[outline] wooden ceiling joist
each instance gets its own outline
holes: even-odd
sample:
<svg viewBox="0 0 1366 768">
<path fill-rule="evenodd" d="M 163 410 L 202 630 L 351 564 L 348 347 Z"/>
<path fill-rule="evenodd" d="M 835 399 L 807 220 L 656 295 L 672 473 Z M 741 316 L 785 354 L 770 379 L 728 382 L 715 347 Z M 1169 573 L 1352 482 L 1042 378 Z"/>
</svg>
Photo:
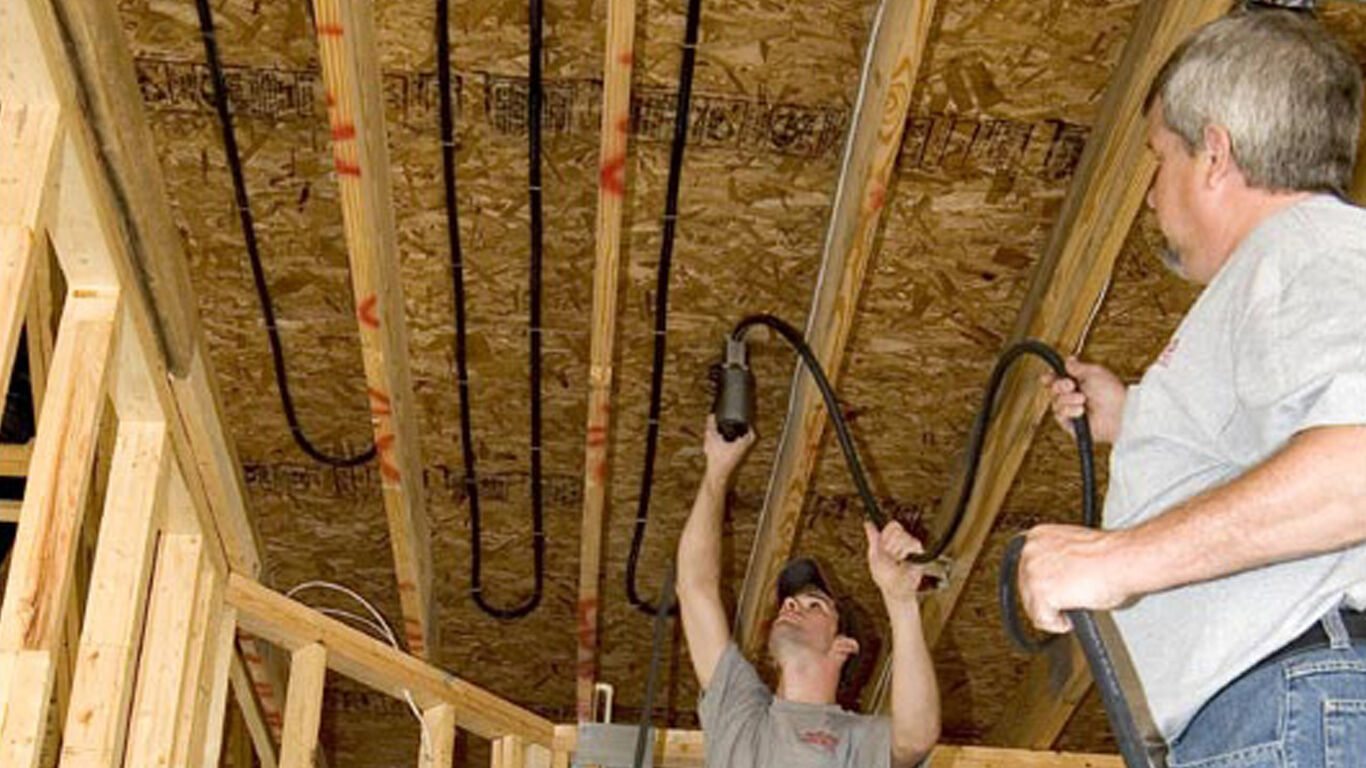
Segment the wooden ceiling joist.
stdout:
<svg viewBox="0 0 1366 768">
<path fill-rule="evenodd" d="M 837 383 L 867 266 L 874 252 L 874 242 L 907 119 L 907 113 L 934 14 L 935 0 L 883 0 L 870 35 L 859 97 L 832 210 L 820 276 L 806 324 L 806 339 L 833 385 Z M 735 638 L 746 655 L 754 657 L 764 642 L 761 630 L 773 612 L 776 577 L 791 553 L 802 507 L 818 455 L 826 419 L 825 406 L 809 374 L 799 365 L 793 377 L 789 405 L 737 610 Z"/>
<path fill-rule="evenodd" d="M 1112 276 L 1113 267 L 1146 194 L 1155 165 L 1146 148 L 1146 122 L 1141 111 L 1148 87 L 1172 50 L 1197 27 L 1228 12 L 1230 0 L 1151 0 L 1140 5 L 1129 40 L 1104 95 L 1100 117 L 1092 132 L 1043 255 L 1035 269 L 1027 296 L 1017 317 L 1010 341 L 1032 338 L 1043 340 L 1064 353 L 1079 349 Z M 1006 378 L 984 449 L 977 483 L 962 526 L 947 553 L 955 565 L 946 587 L 928 596 L 922 606 L 922 619 L 927 640 L 933 648 L 943 634 L 1047 408 L 1045 395 L 1036 384 L 1037 369 L 1018 365 Z M 1076 706 L 1075 683 L 1053 691 L 1034 689 L 1007 711 L 1014 713 L 1031 708 Z M 965 478 L 958 470 L 938 514 L 947 516 Z M 879 709 L 887 704 L 889 670 L 885 666 L 872 695 Z M 1064 724 L 1067 717 L 1030 715 L 1030 721 Z M 1043 744 L 1043 739 L 1016 731 L 1022 743 Z M 1032 671 L 1028 680 L 1048 681 L 1050 675 Z M 1033 663 L 1048 664 L 1043 656 Z"/>
<path fill-rule="evenodd" d="M 549 721 L 333 619 L 327 617 L 248 578 L 233 573 L 228 580 L 225 599 L 237 609 L 241 628 L 291 652 L 316 642 L 325 648 L 328 668 L 401 700 L 407 691 L 420 709 L 449 703 L 454 709 L 458 726 L 488 740 L 511 734 L 550 747 L 554 728 Z"/>
<path fill-rule="evenodd" d="M 423 494 L 423 469 L 419 446 L 399 262 L 381 77 L 372 4 L 368 1 L 316 0 L 314 7 L 340 198 L 374 433 L 375 447 L 397 576 L 398 592 L 405 625 L 403 633 L 409 652 L 427 658 L 435 649 L 437 628 L 432 590 L 430 535 Z"/>
<path fill-rule="evenodd" d="M 580 723 L 589 720 L 598 660 L 599 599 L 603 526 L 610 469 L 608 451 L 620 257 L 622 212 L 625 195 L 636 0 L 607 0 L 599 179 L 595 244 L 591 341 L 578 601 L 576 609 L 576 708 Z"/>
</svg>

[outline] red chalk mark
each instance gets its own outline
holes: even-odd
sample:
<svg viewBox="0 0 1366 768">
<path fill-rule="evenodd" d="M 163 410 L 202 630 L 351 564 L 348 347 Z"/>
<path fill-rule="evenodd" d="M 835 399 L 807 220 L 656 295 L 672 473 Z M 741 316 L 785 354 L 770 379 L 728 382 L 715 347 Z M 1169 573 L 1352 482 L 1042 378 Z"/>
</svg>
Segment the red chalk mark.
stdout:
<svg viewBox="0 0 1366 768">
<path fill-rule="evenodd" d="M 624 196 L 625 190 L 624 185 L 625 155 L 623 154 L 605 162 L 600 171 L 600 186 L 609 193 L 619 197 Z"/>
<path fill-rule="evenodd" d="M 357 177 L 361 176 L 361 170 L 358 164 L 349 162 L 339 157 L 334 157 L 334 161 L 336 170 L 339 175 Z"/>
<path fill-rule="evenodd" d="M 379 469 L 382 476 L 391 483 L 398 483 L 401 479 L 402 475 L 400 471 L 387 460 L 381 459 L 379 463 Z"/>
<path fill-rule="evenodd" d="M 257 681 L 252 685 L 258 694 L 268 697 L 272 695 L 273 689 L 272 685 L 270 683 L 262 681 Z"/>
<path fill-rule="evenodd" d="M 601 426 L 593 426 L 588 429 L 587 442 L 588 446 L 596 447 L 606 444 L 606 428 Z"/>
<path fill-rule="evenodd" d="M 356 130 L 353 124 L 346 123 L 334 126 L 331 131 L 331 136 L 334 141 L 343 141 L 353 139 L 356 135 Z"/>
<path fill-rule="evenodd" d="M 330 108 L 335 105 L 335 100 L 333 95 L 330 90 L 325 92 L 325 102 L 326 106 Z"/>
<path fill-rule="evenodd" d="M 596 663 L 590 659 L 579 661 L 576 665 L 576 674 L 578 678 L 594 679 L 596 672 Z"/>
<path fill-rule="evenodd" d="M 598 603 L 598 598 L 586 598 L 579 601 L 576 609 L 577 625 L 576 633 L 581 651 L 595 649 L 597 630 L 596 624 Z"/>
<path fill-rule="evenodd" d="M 338 37 L 344 35 L 344 29 L 342 25 L 333 23 L 331 24 L 319 24 L 317 30 L 320 35 Z"/>
<path fill-rule="evenodd" d="M 371 411 L 374 416 L 387 416 L 392 414 L 391 404 L 391 400 L 384 392 L 374 388 L 369 388 L 368 393 L 371 403 Z"/>
<path fill-rule="evenodd" d="M 873 188 L 870 194 L 870 206 L 872 211 L 880 210 L 885 204 L 886 200 L 886 187 L 879 184 Z"/>
<path fill-rule="evenodd" d="M 604 460 L 596 463 L 592 469 L 592 475 L 595 482 L 602 485 L 605 481 L 607 476 L 607 462 Z"/>
<path fill-rule="evenodd" d="M 398 588 L 400 592 L 411 592 L 417 590 L 414 582 L 407 580 L 400 580 L 398 583 Z M 404 619 L 408 623 L 414 625 L 418 623 L 415 619 Z"/>
<path fill-rule="evenodd" d="M 615 125 L 616 129 L 619 133 L 625 134 L 629 132 L 630 124 L 630 119 L 629 115 L 624 115 L 618 119 Z"/>
<path fill-rule="evenodd" d="M 377 303 L 377 295 L 372 294 L 364 299 L 359 305 L 357 309 L 357 315 L 358 319 L 361 323 L 374 329 L 380 328 L 380 319 L 375 315 L 375 310 Z"/>
<path fill-rule="evenodd" d="M 633 50 L 626 50 L 619 54 L 618 59 L 618 63 L 628 67 L 633 65 Z"/>
<path fill-rule="evenodd" d="M 395 441 L 394 435 L 386 434 L 378 437 L 375 441 L 375 445 L 379 458 L 379 469 L 382 477 L 392 483 L 397 483 L 401 478 L 401 471 L 389 461 L 388 454 Z"/>
</svg>

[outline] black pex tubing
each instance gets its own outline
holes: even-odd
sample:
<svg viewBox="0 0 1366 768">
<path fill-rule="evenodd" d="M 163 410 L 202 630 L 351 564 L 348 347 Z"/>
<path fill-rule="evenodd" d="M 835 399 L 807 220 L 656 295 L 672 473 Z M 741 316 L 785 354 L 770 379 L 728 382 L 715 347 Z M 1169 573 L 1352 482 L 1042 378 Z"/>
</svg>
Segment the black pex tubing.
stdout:
<svg viewBox="0 0 1366 768">
<path fill-rule="evenodd" d="M 545 538 L 543 522 L 541 380 L 541 309 L 543 225 L 541 187 L 541 134 L 543 6 L 541 0 L 529 0 L 530 78 L 528 93 L 529 137 L 529 173 L 528 188 L 531 212 L 530 241 L 530 340 L 531 480 L 534 584 L 532 594 L 522 604 L 509 608 L 494 607 L 484 597 L 482 587 L 482 523 L 471 429 L 463 259 L 459 237 L 456 190 L 455 155 L 449 37 L 449 0 L 436 0 L 436 37 L 443 164 L 455 322 L 455 350 L 465 491 L 470 507 L 471 573 L 470 595 L 478 607 L 493 618 L 508 620 L 524 617 L 538 606 L 543 595 Z"/>
<path fill-rule="evenodd" d="M 645 454 L 635 524 L 625 574 L 627 596 L 631 605 L 650 615 L 657 614 L 660 607 L 640 596 L 637 586 L 637 569 L 648 519 L 658 438 L 665 362 L 669 287 L 683 159 L 686 146 L 696 49 L 701 10 L 701 0 L 689 0 L 675 112 L 675 123 L 668 176 L 660 255 L 657 276 L 653 360 Z M 676 604 L 668 615 L 677 615 Z"/>
<path fill-rule="evenodd" d="M 218 50 L 209 0 L 196 0 L 201 32 L 212 83 L 213 98 L 220 125 L 228 166 L 232 177 L 235 199 L 255 287 L 262 312 L 269 342 L 274 374 L 283 412 L 294 440 L 300 449 L 311 458 L 326 465 L 343 468 L 353 467 L 367 463 L 377 455 L 374 444 L 361 453 L 346 458 L 330 455 L 315 447 L 304 433 L 298 417 L 289 387 L 284 355 L 272 299 L 260 255 L 248 193 L 228 101 L 228 90 Z"/>
</svg>

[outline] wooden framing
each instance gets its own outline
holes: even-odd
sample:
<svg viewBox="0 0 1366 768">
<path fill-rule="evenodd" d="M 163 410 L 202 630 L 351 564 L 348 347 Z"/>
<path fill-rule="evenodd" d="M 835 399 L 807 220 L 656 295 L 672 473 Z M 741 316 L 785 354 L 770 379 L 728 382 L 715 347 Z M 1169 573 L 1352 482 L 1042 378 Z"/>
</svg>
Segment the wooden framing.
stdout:
<svg viewBox="0 0 1366 768">
<path fill-rule="evenodd" d="M 1070 753 L 1003 748 L 940 745 L 935 748 L 924 765 L 928 768 L 1123 768 L 1122 759 L 1117 755 Z M 703 768 L 705 759 L 705 744 L 703 732 L 695 730 L 666 729 L 655 732 L 654 765 L 660 768 Z M 555 757 L 572 755 L 577 742 L 577 729 L 573 726 L 556 726 L 553 753 Z"/>
<path fill-rule="evenodd" d="M 416 656 L 427 658 L 435 648 L 436 634 L 431 579 L 430 536 L 423 495 L 422 464 L 418 441 L 390 174 L 381 77 L 371 3 L 366 0 L 315 0 L 314 8 L 345 233 L 349 257 L 379 472 L 394 558 L 407 647 Z"/>
<path fill-rule="evenodd" d="M 1227 0 L 1152 0 L 1141 5 L 1130 38 L 1106 92 L 1100 118 L 1087 146 L 1015 324 L 1011 339 L 1038 338 L 1065 352 L 1079 349 L 1111 278 L 1114 264 L 1145 197 L 1155 165 L 1145 146 L 1146 124 L 1141 108 L 1149 85 L 1174 47 L 1197 27 L 1224 14 L 1232 4 Z M 1007 377 L 984 449 L 977 484 L 963 524 L 947 553 L 956 564 L 945 588 L 928 596 L 921 607 L 926 639 L 933 648 L 945 629 L 1047 407 L 1046 395 L 1036 386 L 1037 369 L 1019 365 Z M 1066 709 L 1048 716 L 1029 715 L 1025 720 L 1062 727 L 1080 695 L 1036 689 L 1023 692 L 1032 699 L 1018 706 Z M 885 663 L 872 697 L 879 709 L 888 703 L 890 667 Z M 964 479 L 960 469 L 950 486 L 939 515 L 948 515 Z M 1012 735 L 1027 744 L 1045 744 L 1042 734 L 1027 734 L 1015 728 Z M 1031 670 L 1029 680 L 1049 680 L 1049 674 Z M 1041 655 L 1034 664 L 1048 664 Z"/>
<path fill-rule="evenodd" d="M 423 727 L 426 732 L 423 749 L 420 755 L 419 768 L 449 768 L 453 765 L 456 728 L 456 711 L 450 704 L 441 704 L 427 709 L 423 713 Z"/>
<path fill-rule="evenodd" d="M 327 651 L 321 644 L 313 643 L 294 650 L 292 656 L 280 761 L 281 768 L 313 768 L 321 717 L 322 700 L 327 668 Z"/>
<path fill-rule="evenodd" d="M 514 733 L 530 742 L 550 746 L 554 726 L 545 719 L 501 699 L 457 677 L 391 647 L 366 634 L 319 613 L 247 578 L 234 574 L 229 577 L 225 599 L 237 609 L 240 627 L 289 651 L 317 642 L 327 649 L 327 664 L 331 669 L 395 698 L 402 698 L 406 690 L 421 710 L 441 704 L 453 705 L 458 726 L 488 740 Z"/>
<path fill-rule="evenodd" d="M 586 430 L 584 500 L 581 526 L 579 592 L 576 614 L 577 629 L 576 705 L 579 722 L 590 720 L 598 660 L 599 598 L 603 526 L 610 469 L 608 453 L 612 387 L 623 204 L 625 196 L 635 13 L 635 0 L 608 0 L 604 67 L 599 185 L 596 229 L 589 387 Z"/>
<path fill-rule="evenodd" d="M 883 0 L 870 35 L 865 71 L 828 231 L 820 276 L 806 324 L 806 339 L 833 385 L 837 383 L 867 266 L 874 252 L 874 243 L 906 122 L 907 113 L 934 12 L 935 0 Z M 764 643 L 761 630 L 774 611 L 776 578 L 791 552 L 804 499 L 819 452 L 826 419 L 824 404 L 809 374 L 799 365 L 794 376 L 787 414 L 737 609 L 735 638 L 743 651 L 753 659 Z"/>
</svg>

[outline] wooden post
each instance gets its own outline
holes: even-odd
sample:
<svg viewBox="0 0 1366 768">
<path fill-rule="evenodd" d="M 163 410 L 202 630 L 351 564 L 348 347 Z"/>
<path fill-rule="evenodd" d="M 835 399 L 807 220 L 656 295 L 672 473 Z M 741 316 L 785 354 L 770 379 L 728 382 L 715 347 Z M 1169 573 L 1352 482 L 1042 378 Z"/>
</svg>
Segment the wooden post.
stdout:
<svg viewBox="0 0 1366 768">
<path fill-rule="evenodd" d="M 1079 349 L 1112 275 L 1114 264 L 1145 196 L 1155 165 L 1145 147 L 1146 123 L 1141 109 L 1150 83 L 1172 50 L 1197 27 L 1227 12 L 1230 0 L 1151 0 L 1140 5 L 1132 33 L 1103 100 L 1101 117 L 1084 152 L 1045 252 L 1036 268 L 1011 339 L 1040 338 L 1062 352 Z M 922 620 L 927 640 L 933 647 L 948 623 L 1047 407 L 1045 393 L 1036 385 L 1038 369 L 1018 365 L 1006 378 L 983 451 L 977 485 L 956 538 L 947 553 L 955 564 L 946 586 L 928 596 L 922 605 Z M 885 664 L 872 698 L 880 709 L 888 700 L 890 667 Z M 960 471 L 953 479 L 939 515 L 948 514 L 964 479 Z"/>
<path fill-rule="evenodd" d="M 218 623 L 210 635 L 210 646 L 201 687 L 202 696 L 200 705 L 206 714 L 201 721 L 204 731 L 202 735 L 196 733 L 192 741 L 203 744 L 201 764 L 205 766 L 218 766 L 221 760 L 229 687 L 229 669 L 235 655 L 236 611 L 231 605 L 221 605 L 218 614 Z"/>
<path fill-rule="evenodd" d="M 104 404 L 118 305 L 117 295 L 74 295 L 67 301 L 54 362 L 54 379 L 39 420 L 35 449 L 0 616 L 0 766 L 36 766 L 46 720 L 62 623 L 69 599 L 74 549 L 85 510 L 95 441 Z"/>
<path fill-rule="evenodd" d="M 229 678 L 234 697 L 261 768 L 276 768 L 278 761 L 270 727 L 255 692 L 253 680 L 242 657 L 242 652 L 233 656 L 229 669 Z"/>
<path fill-rule="evenodd" d="M 315 768 L 314 754 L 317 750 L 323 694 L 327 668 L 327 652 L 321 644 L 313 643 L 297 649 L 293 652 L 290 667 L 289 689 L 287 693 L 284 729 L 280 757 L 280 768 Z"/>
<path fill-rule="evenodd" d="M 384 503 L 388 519 L 407 649 L 423 659 L 432 654 L 437 638 L 431 582 L 430 537 L 423 495 L 422 469 L 411 375 L 384 116 L 383 93 L 372 6 L 369 0 L 315 0 L 314 5 L 346 241 L 348 248 Z"/>
<path fill-rule="evenodd" d="M 934 12 L 935 0 L 882 0 L 869 40 L 865 71 L 828 230 L 820 276 L 806 323 L 806 339 L 833 385 L 837 383 L 866 270 L 873 255 L 877 230 L 905 127 L 908 109 Z M 790 555 L 805 496 L 818 455 L 826 419 L 824 403 L 809 374 L 799 365 L 794 375 L 788 410 L 737 609 L 735 637 L 744 653 L 754 659 L 766 640 L 761 630 L 776 609 L 776 578 Z"/>
<path fill-rule="evenodd" d="M 87 611 L 77 657 L 77 667 L 62 746 L 62 768 L 116 768 L 121 764 L 129 710 L 133 692 L 133 678 L 151 573 L 159 508 L 158 500 L 163 498 L 169 463 L 164 424 L 127 423 L 120 426 L 92 575 Z"/>
<path fill-rule="evenodd" d="M 578 721 L 587 722 L 590 718 L 598 655 L 598 612 L 603 524 L 610 470 L 608 452 L 620 254 L 622 213 L 625 194 L 636 0 L 608 0 L 604 64 L 600 162 L 593 285 L 592 324 L 585 457 L 584 503 L 582 516 L 578 604 L 576 610 L 577 633 L 576 699 Z"/>
<path fill-rule="evenodd" d="M 206 574 L 203 536 L 194 534 L 166 533 L 160 539 L 148 607 L 126 749 L 125 765 L 170 765 L 176 748 L 182 696 L 192 657 L 196 598 L 200 594 L 202 577 Z"/>
<path fill-rule="evenodd" d="M 423 713 L 424 743 L 419 762 L 419 768 L 453 768 L 456 729 L 455 709 L 449 703 L 427 708 Z"/>
</svg>

